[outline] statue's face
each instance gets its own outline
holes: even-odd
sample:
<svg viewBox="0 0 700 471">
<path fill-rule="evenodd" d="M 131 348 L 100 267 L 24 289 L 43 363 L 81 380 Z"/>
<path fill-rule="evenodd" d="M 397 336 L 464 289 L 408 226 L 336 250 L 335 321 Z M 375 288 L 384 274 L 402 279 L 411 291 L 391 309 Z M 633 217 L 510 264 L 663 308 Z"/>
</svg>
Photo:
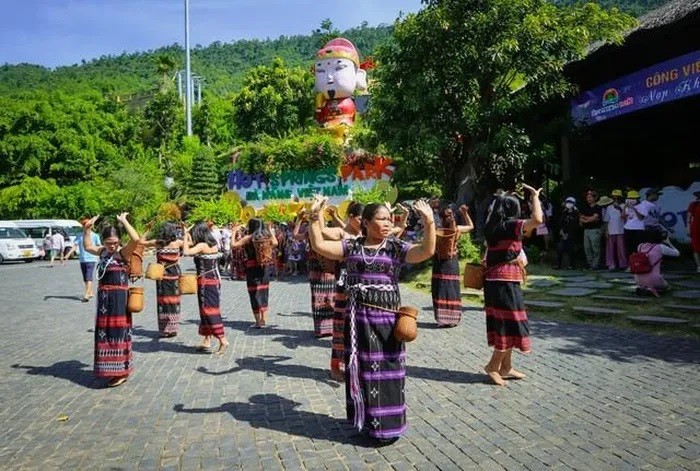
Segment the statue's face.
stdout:
<svg viewBox="0 0 700 471">
<path fill-rule="evenodd" d="M 357 73 L 355 65 L 351 60 L 342 58 L 327 58 L 329 59 L 318 60 L 315 65 L 315 88 L 317 92 L 323 93 L 325 97 L 329 99 L 338 98 L 345 98 L 352 95 L 357 85 Z"/>
</svg>

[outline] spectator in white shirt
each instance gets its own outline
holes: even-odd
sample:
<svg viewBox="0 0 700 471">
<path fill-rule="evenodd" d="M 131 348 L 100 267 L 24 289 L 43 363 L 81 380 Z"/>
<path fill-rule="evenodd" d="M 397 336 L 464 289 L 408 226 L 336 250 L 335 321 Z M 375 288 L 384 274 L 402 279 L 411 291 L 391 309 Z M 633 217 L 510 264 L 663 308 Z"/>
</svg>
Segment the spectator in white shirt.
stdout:
<svg viewBox="0 0 700 471">
<path fill-rule="evenodd" d="M 651 188 L 646 193 L 646 200 L 638 204 L 634 209 L 643 217 L 644 229 L 648 231 L 653 230 L 655 231 L 661 229 L 660 218 L 660 208 L 657 202 L 661 192 L 656 188 Z"/>
<path fill-rule="evenodd" d="M 611 193 L 612 199 L 610 203 L 605 206 L 603 214 L 603 220 L 606 224 L 606 264 L 609 270 L 626 269 L 628 265 L 624 236 L 624 224 L 625 226 L 622 190 L 616 189 Z"/>
<path fill-rule="evenodd" d="M 623 216 L 625 220 L 624 228 L 626 252 L 628 261 L 631 253 L 635 251 L 637 246 L 644 241 L 644 224 L 643 217 L 634 209 L 639 203 L 639 192 L 632 190 L 627 192 L 627 198 L 624 207 L 624 212 Z"/>
<path fill-rule="evenodd" d="M 65 265 L 65 260 L 60 256 L 62 256 L 65 246 L 65 241 L 63 235 L 59 232 L 54 232 L 51 237 L 50 261 L 48 266 L 53 268 L 56 257 L 61 257 L 61 262 L 62 265 Z"/>
</svg>

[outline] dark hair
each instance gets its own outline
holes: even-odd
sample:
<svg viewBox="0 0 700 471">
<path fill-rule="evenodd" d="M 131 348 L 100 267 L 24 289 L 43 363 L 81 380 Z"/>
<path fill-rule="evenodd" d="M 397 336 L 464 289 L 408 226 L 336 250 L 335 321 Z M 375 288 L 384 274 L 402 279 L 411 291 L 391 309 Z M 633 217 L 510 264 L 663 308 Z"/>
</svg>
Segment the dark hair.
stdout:
<svg viewBox="0 0 700 471">
<path fill-rule="evenodd" d="M 364 205 L 361 203 L 357 202 L 353 202 L 348 206 L 347 215 L 350 216 L 354 216 L 352 217 L 360 216 L 362 215 L 364 210 Z"/>
<path fill-rule="evenodd" d="M 660 244 L 664 242 L 668 235 L 668 233 L 665 229 L 659 228 L 650 229 L 645 231 L 643 237 L 645 242 L 653 244 Z"/>
<path fill-rule="evenodd" d="M 441 220 L 441 224 L 443 228 L 451 228 L 456 225 L 456 222 L 453 210 L 449 206 L 445 206 L 440 212 Z"/>
<path fill-rule="evenodd" d="M 262 220 L 259 218 L 251 218 L 248 222 L 248 234 L 252 235 L 259 232 L 263 233 L 265 235 L 269 235 L 267 229 L 264 225 Z"/>
<path fill-rule="evenodd" d="M 165 222 L 161 227 L 159 232 L 158 239 L 158 243 L 164 246 L 169 244 L 174 241 L 178 239 L 180 235 L 180 227 L 177 223 L 173 222 Z"/>
<path fill-rule="evenodd" d="M 107 226 L 103 227 L 100 233 L 102 241 L 103 241 L 110 237 L 116 237 L 121 240 L 121 233 L 118 227 L 117 226 L 109 225 L 105 225 Z"/>
<path fill-rule="evenodd" d="M 491 210 L 485 223 L 484 230 L 484 234 L 488 243 L 492 245 L 498 242 L 498 232 L 504 228 L 506 222 L 516 219 L 520 216 L 521 210 L 519 201 L 515 196 L 496 196 L 493 201 Z"/>
<path fill-rule="evenodd" d="M 387 208 L 383 204 L 377 203 L 370 203 L 365 206 L 362 212 L 362 219 L 363 223 L 361 229 L 363 235 L 366 236 L 367 234 L 367 230 L 364 221 L 371 221 L 378 211 L 382 208 Z"/>
<path fill-rule="evenodd" d="M 200 222 L 195 225 L 191 232 L 192 234 L 192 239 L 195 245 L 203 242 L 212 247 L 217 246 L 216 238 L 214 238 L 208 225 L 206 222 Z"/>
</svg>

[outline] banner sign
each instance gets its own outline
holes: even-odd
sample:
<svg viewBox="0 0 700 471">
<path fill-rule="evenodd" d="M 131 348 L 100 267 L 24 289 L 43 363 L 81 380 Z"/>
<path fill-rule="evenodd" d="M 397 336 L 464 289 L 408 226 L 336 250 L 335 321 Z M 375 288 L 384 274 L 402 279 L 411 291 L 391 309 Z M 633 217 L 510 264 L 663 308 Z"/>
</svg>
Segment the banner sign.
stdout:
<svg viewBox="0 0 700 471">
<path fill-rule="evenodd" d="M 328 197 L 330 202 L 335 204 L 347 199 L 353 188 L 360 187 L 367 190 L 372 188 L 378 181 L 384 180 L 389 181 L 394 172 L 395 168 L 391 159 L 381 156 L 375 156 L 354 160 L 348 160 L 338 168 L 326 168 L 318 170 L 290 171 L 266 175 L 262 173 L 251 174 L 238 170 L 229 173 L 227 184 L 228 190 L 238 192 L 242 199 L 257 207 L 263 206 L 270 200 L 284 200 L 297 196 L 302 199 L 311 197 L 315 194 L 321 194 Z"/>
<path fill-rule="evenodd" d="M 689 243 L 690 239 L 687 222 L 688 222 L 688 209 L 691 202 L 695 199 L 694 192 L 700 191 L 700 181 L 696 181 L 685 190 L 675 186 L 669 186 L 662 188 L 662 192 L 657 203 L 660 208 L 660 222 L 669 232 L 669 236 L 677 242 L 684 243 Z M 643 198 L 646 196 L 647 188 L 644 188 L 639 191 Z"/>
<path fill-rule="evenodd" d="M 571 101 L 571 114 L 575 124 L 592 124 L 632 112 L 695 95 L 700 93 L 700 50 L 693 52 L 644 69 L 612 81 L 581 94 Z"/>
</svg>

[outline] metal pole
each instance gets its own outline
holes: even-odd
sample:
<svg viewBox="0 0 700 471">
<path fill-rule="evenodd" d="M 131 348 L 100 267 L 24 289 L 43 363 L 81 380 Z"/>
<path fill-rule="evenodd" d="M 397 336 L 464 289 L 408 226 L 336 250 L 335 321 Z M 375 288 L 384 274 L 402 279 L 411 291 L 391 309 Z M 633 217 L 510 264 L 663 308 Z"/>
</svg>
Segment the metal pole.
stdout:
<svg viewBox="0 0 700 471">
<path fill-rule="evenodd" d="M 186 61 L 185 82 L 186 90 L 185 95 L 186 117 L 186 136 L 192 136 L 192 118 L 191 114 L 192 98 L 192 84 L 191 79 L 190 56 L 189 27 L 189 0 L 185 0 L 185 47 Z"/>
</svg>

